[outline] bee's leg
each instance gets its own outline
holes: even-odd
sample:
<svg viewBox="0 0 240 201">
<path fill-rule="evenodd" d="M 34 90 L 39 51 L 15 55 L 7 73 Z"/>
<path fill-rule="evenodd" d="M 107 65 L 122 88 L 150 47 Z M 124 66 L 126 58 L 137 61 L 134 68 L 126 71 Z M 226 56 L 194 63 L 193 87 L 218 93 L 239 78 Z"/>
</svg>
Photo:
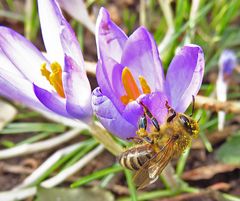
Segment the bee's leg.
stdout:
<svg viewBox="0 0 240 201">
<path fill-rule="evenodd" d="M 131 140 L 135 143 L 142 143 L 143 142 L 143 138 L 142 138 L 138 136 L 133 136 L 135 137 L 129 137 L 125 139 L 130 140 Z"/>
<path fill-rule="evenodd" d="M 167 118 L 167 122 L 171 122 L 176 116 L 176 111 L 170 106 L 169 105 L 167 100 L 166 103 L 167 104 L 165 104 L 168 110 L 169 111 L 167 112 L 172 114 Z"/>
<path fill-rule="evenodd" d="M 144 110 L 144 115 L 146 119 L 146 114 L 150 119 L 157 132 L 161 131 L 160 130 L 160 127 L 158 121 L 157 120 L 148 109 L 145 105 L 144 106 L 142 102 L 141 105 L 143 106 Z"/>
<path fill-rule="evenodd" d="M 142 138 L 146 137 L 147 135 L 147 130 L 146 132 L 147 124 L 147 119 L 145 114 L 139 118 L 138 122 L 138 126 L 137 135 Z"/>
<path fill-rule="evenodd" d="M 147 120 L 145 112 L 144 115 L 140 117 L 139 121 L 138 122 L 138 128 L 137 132 L 136 132 L 140 139 L 141 137 L 142 141 L 145 141 L 151 144 L 154 142 L 148 137 L 149 135 L 146 130 L 147 128 Z"/>
</svg>

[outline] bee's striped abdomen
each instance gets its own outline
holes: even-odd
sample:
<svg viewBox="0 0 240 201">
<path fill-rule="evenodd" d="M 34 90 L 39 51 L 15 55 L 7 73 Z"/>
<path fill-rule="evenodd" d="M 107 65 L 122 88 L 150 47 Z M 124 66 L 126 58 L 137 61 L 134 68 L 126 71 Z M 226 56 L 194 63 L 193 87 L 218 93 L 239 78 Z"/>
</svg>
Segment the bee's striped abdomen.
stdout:
<svg viewBox="0 0 240 201">
<path fill-rule="evenodd" d="M 137 170 L 141 168 L 144 164 L 145 162 L 151 158 L 153 154 L 153 150 L 147 145 L 141 145 L 137 147 L 133 147 L 129 149 L 128 149 L 122 153 L 119 157 L 119 163 L 124 167 L 131 170 Z"/>
</svg>

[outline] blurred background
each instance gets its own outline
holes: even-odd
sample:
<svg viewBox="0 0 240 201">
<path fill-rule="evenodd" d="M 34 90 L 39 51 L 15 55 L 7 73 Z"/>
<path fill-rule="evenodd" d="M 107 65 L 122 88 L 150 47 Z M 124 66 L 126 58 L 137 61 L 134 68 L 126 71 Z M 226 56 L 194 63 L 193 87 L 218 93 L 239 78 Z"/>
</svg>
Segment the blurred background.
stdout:
<svg viewBox="0 0 240 201">
<path fill-rule="evenodd" d="M 138 27 L 143 25 L 151 32 L 157 42 L 164 69 L 167 70 L 168 66 L 179 47 L 189 43 L 199 44 L 203 49 L 206 63 L 204 80 L 199 94 L 208 100 L 195 111 L 195 118 L 200 120 L 201 135 L 192 145 L 191 150 L 187 150 L 179 159 L 172 162 L 175 174 L 179 183 L 177 188 L 167 185 L 166 178 L 163 178 L 142 192 L 137 192 L 129 174 L 117 165 L 115 156 L 105 150 L 100 152 L 93 158 L 87 162 L 75 173 L 62 181 L 57 188 L 45 189 L 40 187 L 33 193 L 30 188 L 25 191 L 19 191 L 23 200 L 59 200 L 66 200 L 70 201 L 79 200 L 149 200 L 240 200 L 240 106 L 240 68 L 238 63 L 240 55 L 240 1 L 236 0 L 147 0 L 89 0 L 85 1 L 77 0 L 59 0 L 64 15 L 74 29 L 81 45 L 92 88 L 93 90 L 97 85 L 95 74 L 95 64 L 97 60 L 94 31 L 96 18 L 99 10 L 103 5 L 110 13 L 111 19 L 129 35 Z M 26 153 L 20 156 L 5 158 L 0 160 L 0 191 L 7 193 L 20 184 L 40 166 L 52 156 L 56 157 L 51 165 L 44 169 L 43 174 L 34 181 L 30 186 L 37 187 L 46 180 L 57 175 L 77 163 L 98 146 L 98 142 L 92 138 L 89 130 L 83 129 L 80 134 L 54 147 L 43 149 L 34 153 Z M 56 137 L 69 131 L 69 127 L 49 119 L 19 103 L 0 97 L 0 149 L 4 150 L 26 144 L 32 144 Z M 0 0 L 0 24 L 11 28 L 25 36 L 41 50 L 45 52 L 40 30 L 36 0 Z M 223 108 L 233 104 L 237 109 L 230 113 L 218 114 L 218 104 L 210 108 L 207 104 L 217 100 L 224 102 L 219 107 Z M 61 151 L 75 143 L 82 141 L 83 145 L 62 155 Z M 226 65 L 224 61 L 233 58 L 234 62 L 230 72 L 226 73 Z M 116 138 L 116 143 L 126 146 L 126 143 Z M 222 71 L 224 77 L 222 81 L 219 75 Z M 229 50 L 231 54 L 229 59 Z"/>
</svg>

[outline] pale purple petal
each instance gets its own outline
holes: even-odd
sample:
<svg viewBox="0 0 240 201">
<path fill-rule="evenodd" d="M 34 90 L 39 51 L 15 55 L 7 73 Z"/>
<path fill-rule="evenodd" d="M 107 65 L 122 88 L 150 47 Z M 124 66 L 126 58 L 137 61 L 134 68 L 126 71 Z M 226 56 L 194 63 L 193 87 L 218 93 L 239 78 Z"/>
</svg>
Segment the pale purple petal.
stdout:
<svg viewBox="0 0 240 201">
<path fill-rule="evenodd" d="M 113 134 L 123 139 L 127 139 L 127 138 L 135 136 L 136 134 L 137 127 L 134 126 L 124 119 L 115 107 L 111 100 L 102 94 L 100 88 L 96 88 L 93 92 L 92 101 L 92 106 L 95 113 L 99 120 L 105 128 Z"/>
<path fill-rule="evenodd" d="M 114 23 L 111 20 L 108 12 L 105 8 L 101 8 L 97 19 L 96 32 L 96 40 L 97 46 L 98 58 L 105 57 L 105 56 L 113 58 L 115 60 L 120 63 L 123 48 L 125 43 L 127 39 L 127 37 L 123 31 Z"/>
<path fill-rule="evenodd" d="M 62 8 L 66 11 L 67 11 L 69 15 L 76 19 L 85 26 L 93 33 L 95 33 L 95 25 L 91 19 L 89 15 L 84 1 L 82 0 L 57 0 L 61 7 Z"/>
<path fill-rule="evenodd" d="M 86 75 L 86 71 L 81 71 L 80 69 L 75 62 L 71 57 L 65 56 L 65 63 L 63 75 L 63 85 L 66 98 L 66 108 L 69 114 L 79 119 L 90 117 L 92 113 L 91 104 L 91 91 L 90 84 Z"/>
<path fill-rule="evenodd" d="M 77 44 L 77 40 L 72 29 L 68 22 L 67 22 L 63 16 L 59 7 L 55 0 L 38 0 L 38 5 L 39 15 L 41 26 L 42 34 L 45 46 L 46 49 L 48 54 L 51 59 L 51 61 L 56 61 L 60 63 L 62 66 L 64 63 L 64 51 L 68 51 L 68 55 L 73 57 L 75 60 L 81 59 L 78 61 L 82 62 L 82 57 L 80 49 Z M 71 41 L 70 45 L 67 47 L 70 48 L 66 50 L 66 44 L 70 41 Z M 70 55 L 69 53 L 70 51 L 71 53 Z M 62 32 L 62 37 L 61 35 Z M 66 40 L 68 41 L 63 41 Z M 64 44 L 63 46 L 61 45 Z"/>
<path fill-rule="evenodd" d="M 164 91 L 164 75 L 156 44 L 153 38 L 149 32 L 144 27 L 140 27 L 130 36 L 125 45 L 123 52 L 121 63 L 124 67 L 125 66 L 129 67 L 139 86 L 139 82 L 138 78 L 141 74 L 147 81 L 150 87 L 152 92 L 157 91 Z"/>
<path fill-rule="evenodd" d="M 164 93 L 160 92 L 153 92 L 153 93 L 145 95 L 141 95 L 136 101 L 133 101 L 127 104 L 123 112 L 122 111 L 122 116 L 129 122 L 137 127 L 138 123 L 140 117 L 143 116 L 143 106 L 138 103 L 142 102 L 152 114 L 158 121 L 160 124 L 164 123 L 167 115 L 168 111 L 165 105 L 166 105 L 167 97 Z M 152 122 L 148 122 L 149 125 Z"/>
<path fill-rule="evenodd" d="M 164 93 L 160 92 L 153 92 L 155 93 L 148 94 L 141 98 L 141 102 L 145 105 L 155 118 L 158 120 L 159 124 L 163 124 L 166 120 L 166 119 L 168 112 L 166 105 L 167 97 Z"/>
<path fill-rule="evenodd" d="M 83 57 L 78 40 L 77 39 L 74 32 L 68 23 L 64 20 L 63 19 L 63 24 L 60 36 L 61 42 L 62 47 L 65 55 L 69 56 L 74 59 L 74 61 L 78 64 L 78 68 L 82 70 L 85 70 L 84 65 L 84 61 Z"/>
<path fill-rule="evenodd" d="M 36 96 L 42 104 L 52 111 L 60 115 L 71 118 L 71 116 L 67 113 L 66 108 L 66 100 L 62 98 L 57 94 L 55 92 L 55 94 L 37 86 L 38 85 L 32 84 L 34 85 L 33 89 Z"/>
<path fill-rule="evenodd" d="M 16 77 L 23 78 L 24 78 L 24 76 L 16 67 L 8 58 L 2 50 L 0 48 L 0 64 L 1 62 L 0 69 L 0 73 L 6 71 L 7 71 L 12 74 L 16 76 Z"/>
<path fill-rule="evenodd" d="M 124 91 L 123 86 L 121 82 L 121 74 L 123 67 L 123 66 L 119 64 L 111 58 L 108 58 L 103 61 L 99 59 L 98 63 L 97 64 L 96 72 L 98 84 L 100 87 L 104 95 L 108 97 L 119 111 L 122 111 L 124 107 L 123 103 L 120 100 L 120 96 L 124 95 Z"/>
<path fill-rule="evenodd" d="M 0 74 L 0 95 L 5 97 L 11 100 L 14 100 L 26 105 L 32 108 L 37 109 L 48 111 L 39 101 L 35 95 L 33 90 L 33 86 L 31 82 L 30 81 L 25 79 L 26 78 L 19 77 L 15 74 L 14 74 L 10 71 L 2 71 L 1 69 Z"/>
<path fill-rule="evenodd" d="M 34 82 L 43 87 L 48 87 L 51 85 L 47 82 L 46 78 L 41 75 L 41 73 L 40 68 L 43 63 L 47 63 L 48 62 L 38 49 L 31 43 L 22 36 L 16 32 L 8 28 L 4 27 L 0 27 L 0 47 L 6 56 L 14 65 L 23 76 L 27 79 L 32 82 Z M 3 62 L 5 61 L 1 61 L 1 63 Z"/>
<path fill-rule="evenodd" d="M 130 123 L 136 127 L 138 127 L 138 121 L 141 116 L 143 116 L 143 109 L 141 105 L 136 101 L 131 101 L 133 102 L 128 103 L 124 109 L 122 113 L 122 116 Z"/>
<path fill-rule="evenodd" d="M 173 59 L 169 67 L 166 78 L 166 84 L 168 97 L 170 101 L 171 106 L 178 112 L 184 112 L 192 101 L 192 96 L 196 96 L 200 88 L 202 82 L 204 71 L 204 55 L 202 50 L 200 46 L 194 45 L 185 45 L 180 51 Z"/>
</svg>

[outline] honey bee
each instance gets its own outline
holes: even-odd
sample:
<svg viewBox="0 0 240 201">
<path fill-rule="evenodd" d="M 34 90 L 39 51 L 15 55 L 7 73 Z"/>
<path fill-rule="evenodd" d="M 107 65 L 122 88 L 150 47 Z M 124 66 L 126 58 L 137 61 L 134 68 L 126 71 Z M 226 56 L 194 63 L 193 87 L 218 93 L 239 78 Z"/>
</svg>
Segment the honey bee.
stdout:
<svg viewBox="0 0 240 201">
<path fill-rule="evenodd" d="M 131 170 L 135 171 L 133 178 L 134 181 L 138 187 L 138 189 L 142 189 L 149 185 L 153 183 L 158 179 L 159 175 L 167 165 L 173 157 L 177 157 L 184 152 L 184 151 L 191 143 L 192 139 L 197 137 L 199 132 L 199 127 L 198 122 L 193 119 L 192 117 L 182 113 L 178 113 L 172 108 L 171 108 L 166 101 L 166 106 L 168 110 L 168 116 L 166 122 L 160 126 L 156 119 L 147 108 L 141 103 L 143 107 L 144 111 L 144 115 L 139 119 L 138 126 L 137 136 L 131 139 L 138 144 L 136 144 L 133 146 L 125 150 L 119 157 L 119 163 L 124 167 Z M 150 119 L 155 131 L 147 132 L 147 117 Z M 193 107 L 192 114 L 194 109 L 194 103 Z"/>
</svg>

